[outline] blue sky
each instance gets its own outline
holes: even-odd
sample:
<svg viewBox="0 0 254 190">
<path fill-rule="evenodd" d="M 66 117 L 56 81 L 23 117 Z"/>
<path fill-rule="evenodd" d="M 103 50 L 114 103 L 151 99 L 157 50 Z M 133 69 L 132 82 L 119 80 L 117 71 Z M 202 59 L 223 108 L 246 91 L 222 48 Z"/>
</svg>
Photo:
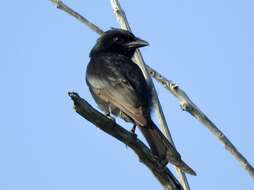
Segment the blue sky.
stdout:
<svg viewBox="0 0 254 190">
<path fill-rule="evenodd" d="M 140 163 L 134 153 L 124 145 L 100 131 L 74 112 L 67 92 L 71 90 L 76 91 L 93 105 L 96 106 L 89 93 L 84 79 L 85 69 L 89 59 L 88 55 L 98 35 L 65 13 L 58 10 L 47 0 L 28 1 L 3 1 L 0 16 L 1 25 L 0 38 L 0 84 L 1 88 L 0 101 L 1 106 L 0 135 L 0 190 L 29 190 L 110 189 L 160 189 L 160 185 L 153 177 L 149 170 Z M 254 165 L 253 148 L 253 109 L 254 51 L 253 1 L 219 0 L 210 1 L 192 0 L 148 1 L 133 1 L 121 0 L 135 34 L 149 42 L 150 46 L 142 49 L 145 62 L 182 87 L 199 107 L 208 115 L 248 159 Z M 239 164 L 210 133 L 210 132 L 187 113 L 182 112 L 176 99 L 155 82 L 164 111 L 177 148 L 186 162 L 194 168 L 198 175 L 196 177 L 188 176 L 191 189 L 254 189 L 253 179 L 241 168 Z M 109 1 L 66 1 L 66 3 L 105 30 L 112 26 L 118 26 L 111 9 Z M 118 120 L 119 123 L 130 129 L 131 125 Z"/>
</svg>

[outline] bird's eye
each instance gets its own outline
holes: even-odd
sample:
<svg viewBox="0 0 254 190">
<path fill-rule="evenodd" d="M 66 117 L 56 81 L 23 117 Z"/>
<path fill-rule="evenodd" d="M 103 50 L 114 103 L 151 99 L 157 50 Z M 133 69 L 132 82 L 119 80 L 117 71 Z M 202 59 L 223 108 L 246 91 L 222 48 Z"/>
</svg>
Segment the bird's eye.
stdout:
<svg viewBox="0 0 254 190">
<path fill-rule="evenodd" d="M 121 42 L 122 40 L 122 39 L 118 37 L 114 37 L 113 40 L 115 42 Z"/>
</svg>

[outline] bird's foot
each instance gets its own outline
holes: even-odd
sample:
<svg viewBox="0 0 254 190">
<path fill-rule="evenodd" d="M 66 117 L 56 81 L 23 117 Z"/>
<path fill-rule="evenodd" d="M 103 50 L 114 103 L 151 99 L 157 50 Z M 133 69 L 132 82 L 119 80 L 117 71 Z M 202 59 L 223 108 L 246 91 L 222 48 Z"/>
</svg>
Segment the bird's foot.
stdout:
<svg viewBox="0 0 254 190">
<path fill-rule="evenodd" d="M 134 134 L 135 134 L 136 126 L 136 124 L 134 124 L 131 130 L 131 133 Z"/>
<path fill-rule="evenodd" d="M 105 112 L 105 115 L 106 117 L 114 122 L 115 122 L 115 118 L 112 116 L 111 115 L 111 114 L 107 112 L 106 114 Z"/>
<path fill-rule="evenodd" d="M 136 127 L 136 125 L 134 124 L 131 130 L 131 133 L 135 139 L 136 141 L 137 137 L 137 134 L 135 133 Z"/>
</svg>

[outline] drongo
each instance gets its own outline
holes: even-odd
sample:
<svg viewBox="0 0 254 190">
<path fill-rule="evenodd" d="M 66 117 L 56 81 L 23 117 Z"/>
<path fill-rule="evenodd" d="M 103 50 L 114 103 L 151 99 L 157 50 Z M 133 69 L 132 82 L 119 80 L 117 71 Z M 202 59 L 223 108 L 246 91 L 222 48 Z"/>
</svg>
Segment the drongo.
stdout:
<svg viewBox="0 0 254 190">
<path fill-rule="evenodd" d="M 86 74 L 86 81 L 92 95 L 99 107 L 108 115 L 112 114 L 118 116 L 119 116 L 128 122 L 132 122 L 135 126 L 137 125 L 146 139 L 154 155 L 155 155 L 160 159 L 162 164 L 165 165 L 170 162 L 178 167 L 183 171 L 192 175 L 196 175 L 194 171 L 186 164 L 181 159 L 180 155 L 154 123 L 151 118 L 152 99 L 149 86 L 146 81 L 140 68 L 131 60 L 134 54 L 136 49 L 141 47 L 148 46 L 147 42 L 138 38 L 128 31 L 120 29 L 112 29 L 105 32 L 97 41 L 90 53 L 90 57 L 91 59 L 87 67 Z"/>
</svg>

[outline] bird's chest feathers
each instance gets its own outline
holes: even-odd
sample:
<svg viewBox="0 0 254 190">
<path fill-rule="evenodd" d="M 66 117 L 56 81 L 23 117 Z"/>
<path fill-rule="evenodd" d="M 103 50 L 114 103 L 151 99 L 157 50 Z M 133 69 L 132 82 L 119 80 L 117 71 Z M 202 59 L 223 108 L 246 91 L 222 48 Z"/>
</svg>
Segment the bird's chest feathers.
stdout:
<svg viewBox="0 0 254 190">
<path fill-rule="evenodd" d="M 112 87 L 116 87 L 125 83 L 127 83 L 127 81 L 124 76 L 124 71 L 121 66 L 123 66 L 124 63 L 121 57 L 114 56 L 114 58 L 111 57 L 113 56 L 101 56 L 103 57 L 96 58 L 92 60 L 91 61 L 88 66 L 87 71 L 87 81 L 95 88 L 104 88 L 108 86 L 109 85 Z"/>
</svg>

